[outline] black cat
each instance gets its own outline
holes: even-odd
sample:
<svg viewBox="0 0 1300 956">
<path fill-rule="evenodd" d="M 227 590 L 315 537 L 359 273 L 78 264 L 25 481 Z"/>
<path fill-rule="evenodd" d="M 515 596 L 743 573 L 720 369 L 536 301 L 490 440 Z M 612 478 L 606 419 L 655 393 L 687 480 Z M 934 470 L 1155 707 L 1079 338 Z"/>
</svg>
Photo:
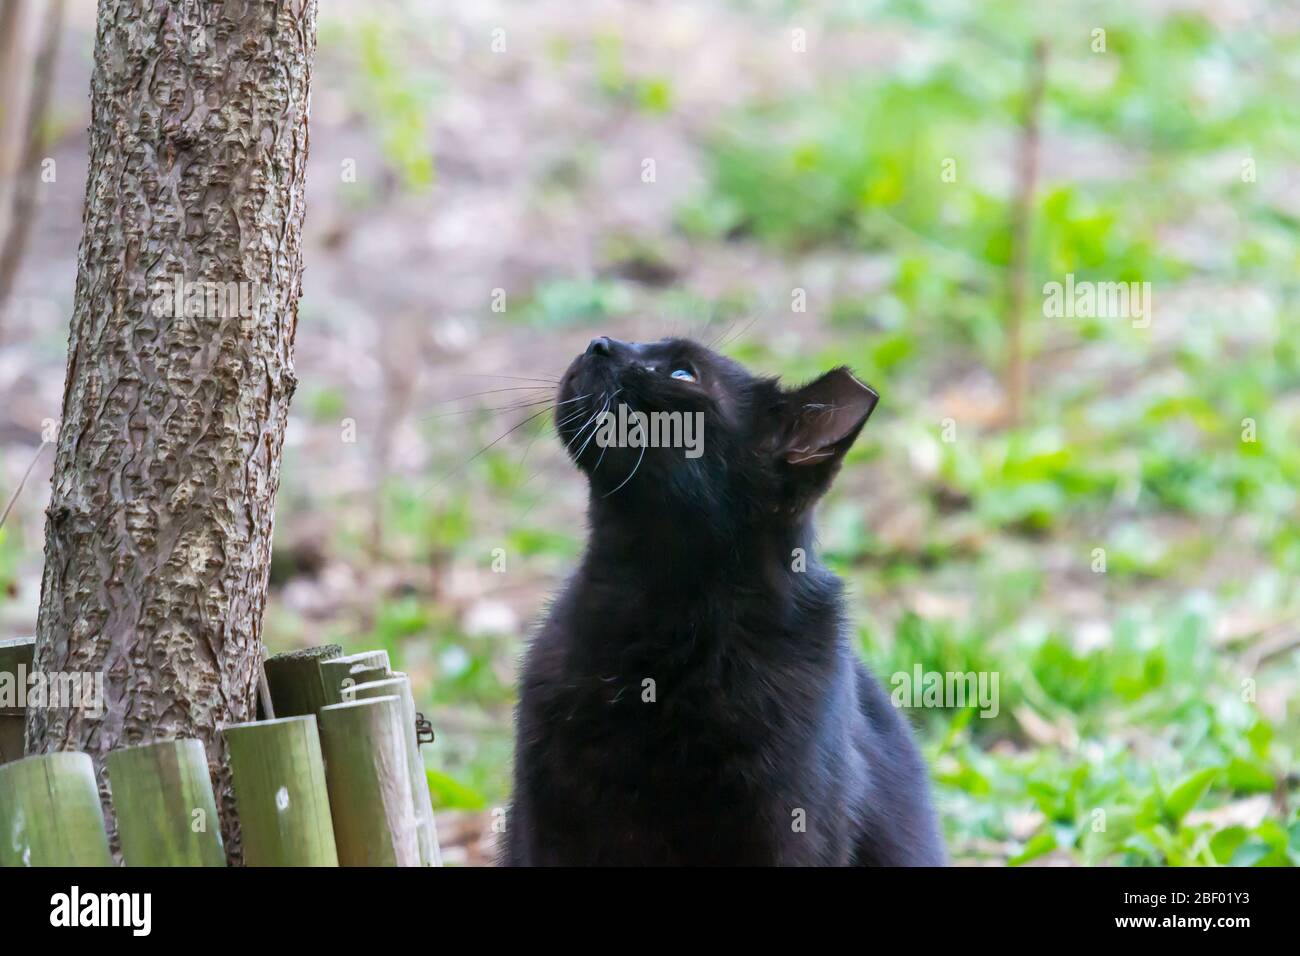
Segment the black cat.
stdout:
<svg viewBox="0 0 1300 956">
<path fill-rule="evenodd" d="M 905 721 L 855 655 L 847 636 L 839 581 L 813 557 L 812 511 L 877 402 L 877 395 L 842 367 L 792 392 L 689 340 L 625 343 L 601 337 L 573 362 L 562 379 L 555 407 L 560 434 L 590 484 L 589 541 L 580 566 L 556 600 L 527 654 L 518 705 L 513 800 L 501 862 L 512 865 L 701 865 L 705 864 L 940 865 L 945 861 L 925 771 Z M 681 414 L 649 416 L 637 431 L 631 412 Z"/>
</svg>

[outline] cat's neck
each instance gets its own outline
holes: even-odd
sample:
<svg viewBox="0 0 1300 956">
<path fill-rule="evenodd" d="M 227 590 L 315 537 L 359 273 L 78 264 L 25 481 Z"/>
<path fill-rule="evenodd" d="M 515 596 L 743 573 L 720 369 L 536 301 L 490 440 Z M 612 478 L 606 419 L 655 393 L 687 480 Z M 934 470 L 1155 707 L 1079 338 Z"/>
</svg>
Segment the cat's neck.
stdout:
<svg viewBox="0 0 1300 956">
<path fill-rule="evenodd" d="M 837 630 L 840 589 L 836 578 L 817 562 L 811 550 L 811 525 L 753 528 L 729 540 L 694 528 L 688 519 L 666 515 L 657 521 L 629 520 L 627 516 L 596 515 L 582 564 L 570 584 L 570 607 L 580 609 L 584 618 L 566 632 L 581 649 L 573 658 L 599 674 L 664 672 L 669 666 L 690 670 L 730 648 L 752 660 L 756 654 L 771 658 L 808 653 L 809 644 L 828 649 Z"/>
<path fill-rule="evenodd" d="M 728 584 L 752 590 L 771 585 L 784 592 L 787 575 L 804 573 L 814 561 L 812 550 L 813 531 L 811 520 L 790 521 L 758 520 L 753 516 L 732 515 L 721 518 L 704 514 L 621 509 L 593 500 L 589 513 L 591 527 L 586 565 L 599 579 L 652 589 L 666 585 L 688 594 Z"/>
</svg>

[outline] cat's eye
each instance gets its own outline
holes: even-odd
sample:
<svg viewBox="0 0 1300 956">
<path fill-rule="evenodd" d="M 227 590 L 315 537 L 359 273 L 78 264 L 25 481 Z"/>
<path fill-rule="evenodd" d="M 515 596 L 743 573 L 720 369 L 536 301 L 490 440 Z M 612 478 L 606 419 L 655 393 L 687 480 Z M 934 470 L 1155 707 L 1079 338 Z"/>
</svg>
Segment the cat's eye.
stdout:
<svg viewBox="0 0 1300 956">
<path fill-rule="evenodd" d="M 678 368 L 671 373 L 670 377 L 682 381 L 693 382 L 697 382 L 697 376 L 690 370 L 686 368 Z"/>
</svg>

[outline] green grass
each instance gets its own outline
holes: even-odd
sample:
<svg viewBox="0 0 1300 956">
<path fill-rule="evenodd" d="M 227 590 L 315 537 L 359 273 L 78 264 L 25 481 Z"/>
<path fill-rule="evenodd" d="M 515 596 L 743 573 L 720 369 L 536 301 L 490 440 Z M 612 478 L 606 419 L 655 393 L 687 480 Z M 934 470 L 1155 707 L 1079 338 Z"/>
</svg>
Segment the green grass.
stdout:
<svg viewBox="0 0 1300 956">
<path fill-rule="evenodd" d="M 1085 42 L 1066 46 L 1056 30 L 1044 113 L 1045 150 L 1101 138 L 1124 159 L 1105 175 L 1074 181 L 1048 175 L 1040 186 L 1032 221 L 1031 310 L 1041 283 L 1073 272 L 1078 280 L 1151 282 L 1158 292 L 1153 330 L 1107 320 L 1048 320 L 1030 312 L 1030 348 L 1068 356 L 1030 358 L 1040 369 L 1025 426 L 1001 432 L 957 416 L 955 437 L 945 442 L 935 397 L 954 370 L 999 372 L 1010 231 L 1007 190 L 982 174 L 1016 141 L 1027 50 L 1036 31 L 1026 8 L 1006 3 L 971 20 L 927 17 L 918 4 L 876 4 L 915 24 L 945 53 L 918 75 L 893 74 L 746 111 L 713 142 L 711 189 L 681 212 L 682 227 L 703 241 L 747 236 L 788 257 L 832 247 L 893 254 L 895 271 L 882 290 L 831 308 L 838 343 L 826 359 L 848 360 L 883 390 L 883 414 L 853 456 L 881 485 L 910 484 L 921 537 L 900 549 L 873 535 L 871 514 L 843 490 L 823 513 L 829 556 L 862 592 L 863 650 L 882 678 L 913 669 L 1000 674 L 999 716 L 983 720 L 971 710 L 917 711 L 955 856 L 1023 864 L 1048 855 L 1082 864 L 1294 864 L 1300 862 L 1296 761 L 1300 726 L 1293 703 L 1300 665 L 1292 649 L 1248 672 L 1242 650 L 1215 640 L 1216 624 L 1246 611 L 1295 631 L 1299 608 L 1286 585 L 1295 570 L 1300 378 L 1294 275 L 1296 223 L 1238 175 L 1242 156 L 1266 165 L 1295 147 L 1295 106 L 1276 85 L 1300 37 L 1217 30 L 1193 13 L 1141 25 L 1109 17 L 1107 80 L 1098 84 Z M 1204 209 L 1228 210 L 1242 228 L 1214 238 L 1219 254 L 1189 259 L 1161 235 L 1193 224 Z M 970 611 L 957 619 L 877 615 L 871 605 L 900 590 L 963 597 Z M 1268 304 L 1251 328 L 1232 296 L 1243 287 L 1261 291 Z M 1192 283 L 1217 295 L 1187 296 L 1178 313 L 1159 312 L 1159 300 Z M 1066 589 L 1094 599 L 1083 623 L 1052 592 Z M 1078 28 L 1089 19 L 1073 4 L 1062 19 Z M 945 158 L 955 160 L 956 182 L 940 178 Z M 1255 695 L 1273 696 L 1267 715 Z"/>
<path fill-rule="evenodd" d="M 994 718 L 966 709 L 921 708 L 909 712 L 931 766 L 952 854 L 959 861 L 1144 865 L 1299 864 L 1300 650 L 1279 639 L 1300 629 L 1300 497 L 1300 311 L 1295 298 L 1300 222 L 1278 199 L 1278 177 L 1294 167 L 1300 116 L 1293 90 L 1300 34 L 1211 24 L 1193 11 L 1136 16 L 1124 5 L 995 3 L 846 2 L 818 7 L 830 25 L 890 27 L 923 43 L 930 56 L 743 107 L 704 139 L 707 183 L 677 214 L 678 237 L 703 251 L 741 241 L 787 267 L 832 253 L 883 262 L 883 281 L 816 304 L 819 345 L 790 349 L 778 314 L 726 349 L 756 369 L 798 379 L 846 362 L 880 389 L 884 400 L 820 514 L 823 556 L 848 582 L 863 655 L 885 683 L 920 664 L 926 671 L 998 674 L 1000 699 Z M 497 807 L 506 799 L 516 635 L 462 634 L 453 609 L 420 588 L 377 595 L 347 631 L 348 648 L 385 647 L 414 674 L 422 706 L 443 717 L 432 784 L 444 806 Z M 388 488 L 381 517 L 386 562 L 422 568 L 463 561 L 487 573 L 492 547 L 505 546 L 514 569 L 553 581 L 575 557 L 580 531 L 533 509 L 540 489 L 519 463 L 530 436 L 521 432 L 429 495 L 426 484 Z M 1042 126 L 1048 162 L 1033 205 L 1027 340 L 1033 376 L 1026 421 L 1005 429 L 978 414 L 980 397 L 1000 376 L 1010 239 L 1009 186 L 1030 45 L 1041 34 L 1052 46 Z M 554 330 L 654 313 L 670 327 L 722 329 L 765 310 L 764 291 L 743 282 L 705 294 L 678 282 L 650 289 L 613 278 L 542 280 L 508 319 Z M 1150 329 L 1111 319 L 1049 319 L 1039 311 L 1042 284 L 1072 272 L 1078 280 L 1152 282 L 1155 313 Z M 556 58 L 592 58 L 598 96 L 609 110 L 671 116 L 676 95 L 666 79 L 628 74 L 617 36 L 602 36 L 592 49 L 564 48 Z M 486 421 L 430 424 L 446 453 L 440 471 L 493 438 Z M 658 236 L 603 236 L 600 251 L 611 263 L 660 261 Z M 363 562 L 364 528 L 340 527 L 333 549 Z M 322 392 L 311 407 L 323 421 L 338 415 L 336 397 Z M 1105 23 L 1107 52 L 1090 49 L 1091 30 Z"/>
</svg>

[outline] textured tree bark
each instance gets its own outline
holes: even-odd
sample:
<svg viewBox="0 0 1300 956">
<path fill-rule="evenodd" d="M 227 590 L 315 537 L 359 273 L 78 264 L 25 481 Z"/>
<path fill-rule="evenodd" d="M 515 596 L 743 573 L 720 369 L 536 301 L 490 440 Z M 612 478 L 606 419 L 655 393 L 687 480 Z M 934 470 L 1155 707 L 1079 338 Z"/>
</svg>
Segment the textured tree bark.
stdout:
<svg viewBox="0 0 1300 956">
<path fill-rule="evenodd" d="M 91 753 L 104 786 L 102 757 L 113 748 L 161 739 L 195 737 L 204 741 L 217 782 L 228 852 L 239 861 L 231 793 L 218 726 L 255 719 L 262 627 L 282 438 L 295 381 L 292 358 L 301 276 L 301 247 L 311 68 L 315 45 L 316 0 L 100 0 L 92 91 L 89 169 L 61 427 L 46 526 L 46 549 L 35 664 L 37 670 L 104 674 L 104 712 L 78 708 L 33 709 L 28 723 L 28 753 L 78 749 Z"/>
</svg>

